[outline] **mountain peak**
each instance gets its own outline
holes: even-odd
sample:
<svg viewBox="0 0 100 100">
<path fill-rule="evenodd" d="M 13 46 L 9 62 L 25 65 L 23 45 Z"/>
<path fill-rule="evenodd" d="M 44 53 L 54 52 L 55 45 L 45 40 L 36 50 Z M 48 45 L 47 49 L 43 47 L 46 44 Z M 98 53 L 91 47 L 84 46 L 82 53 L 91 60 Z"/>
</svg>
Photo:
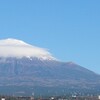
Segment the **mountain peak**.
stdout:
<svg viewBox="0 0 100 100">
<path fill-rule="evenodd" d="M 49 53 L 46 49 L 34 46 L 24 42 L 24 41 L 11 38 L 6 39 L 0 40 L 0 57 L 19 57 L 17 58 L 25 57 L 29 57 L 27 58 L 34 57 L 39 59 L 48 60 L 55 60 L 57 59 L 53 57 L 50 52 Z"/>
</svg>

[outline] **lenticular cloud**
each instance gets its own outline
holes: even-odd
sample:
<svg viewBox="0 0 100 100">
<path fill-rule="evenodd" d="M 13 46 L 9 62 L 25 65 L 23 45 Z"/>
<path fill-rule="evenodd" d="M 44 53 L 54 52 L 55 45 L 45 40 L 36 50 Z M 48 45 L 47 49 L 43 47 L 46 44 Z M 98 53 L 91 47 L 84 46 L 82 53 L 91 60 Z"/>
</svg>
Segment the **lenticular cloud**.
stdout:
<svg viewBox="0 0 100 100">
<path fill-rule="evenodd" d="M 37 47 L 35 46 L 33 46 L 24 42 L 20 40 L 14 39 L 3 39 L 5 40 L 0 40 L 0 56 L 3 57 L 20 57 L 18 58 L 23 57 L 36 57 L 42 59 L 55 60 L 55 58 L 50 54 L 52 53 L 49 53 L 46 49 Z"/>
</svg>

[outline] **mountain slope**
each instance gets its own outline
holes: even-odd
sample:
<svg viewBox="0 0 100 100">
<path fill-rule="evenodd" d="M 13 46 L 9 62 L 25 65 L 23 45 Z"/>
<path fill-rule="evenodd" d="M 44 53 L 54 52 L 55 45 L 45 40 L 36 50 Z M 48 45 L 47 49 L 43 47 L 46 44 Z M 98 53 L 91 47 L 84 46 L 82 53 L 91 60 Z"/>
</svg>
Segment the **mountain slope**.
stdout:
<svg viewBox="0 0 100 100">
<path fill-rule="evenodd" d="M 16 84 L 21 85 L 23 83 L 24 85 L 43 86 L 58 86 L 60 85 L 65 86 L 69 83 L 70 84 L 79 84 L 84 83 L 84 85 L 87 84 L 95 84 L 96 82 L 98 83 L 100 78 L 99 76 L 91 71 L 88 70 L 78 65 L 70 63 L 61 62 L 52 60 L 53 61 L 46 60 L 42 60 L 35 58 L 27 58 L 23 57 L 25 58 L 19 58 L 21 59 L 15 58 L 4 58 L 5 60 L 4 62 L 2 57 L 1 59 L 0 57 L 0 77 L 6 78 L 5 82 L 6 82 L 7 86 L 9 83 L 9 85 Z M 8 80 L 13 80 L 9 82 L 7 83 L 6 81 Z M 13 82 L 16 81 L 16 83 Z M 59 82 L 59 83 L 57 82 L 58 80 Z M 45 81 L 46 80 L 48 81 Z M 39 83 L 36 83 L 37 82 Z M 57 84 L 54 84 L 55 83 Z"/>
</svg>

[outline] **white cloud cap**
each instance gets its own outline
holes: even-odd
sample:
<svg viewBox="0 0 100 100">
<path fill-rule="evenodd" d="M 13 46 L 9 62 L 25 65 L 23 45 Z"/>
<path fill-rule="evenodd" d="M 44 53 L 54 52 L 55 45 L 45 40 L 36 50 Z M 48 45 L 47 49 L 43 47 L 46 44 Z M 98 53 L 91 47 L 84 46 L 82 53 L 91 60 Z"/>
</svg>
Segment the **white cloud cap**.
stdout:
<svg viewBox="0 0 100 100">
<path fill-rule="evenodd" d="M 49 53 L 46 49 L 37 47 L 35 46 L 33 46 L 24 42 L 20 40 L 14 39 L 9 38 L 9 39 L 0 40 L 0 56 L 3 57 L 19 57 L 17 58 L 26 57 L 34 57 L 45 60 L 56 60 L 56 58 L 55 58 L 50 54 L 52 53 Z"/>
</svg>

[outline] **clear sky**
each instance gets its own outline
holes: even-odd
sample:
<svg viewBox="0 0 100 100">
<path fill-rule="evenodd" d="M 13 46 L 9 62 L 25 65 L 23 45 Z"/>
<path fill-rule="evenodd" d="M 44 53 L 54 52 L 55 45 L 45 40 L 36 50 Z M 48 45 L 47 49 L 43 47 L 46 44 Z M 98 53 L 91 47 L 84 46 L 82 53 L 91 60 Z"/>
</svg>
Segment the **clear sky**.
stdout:
<svg viewBox="0 0 100 100">
<path fill-rule="evenodd" d="M 41 47 L 46 48 L 57 58 L 63 61 L 72 61 L 95 72 L 100 74 L 100 0 L 0 0 L 0 39 L 11 38 L 21 39 L 22 40 L 33 45 L 35 45 Z"/>
</svg>

